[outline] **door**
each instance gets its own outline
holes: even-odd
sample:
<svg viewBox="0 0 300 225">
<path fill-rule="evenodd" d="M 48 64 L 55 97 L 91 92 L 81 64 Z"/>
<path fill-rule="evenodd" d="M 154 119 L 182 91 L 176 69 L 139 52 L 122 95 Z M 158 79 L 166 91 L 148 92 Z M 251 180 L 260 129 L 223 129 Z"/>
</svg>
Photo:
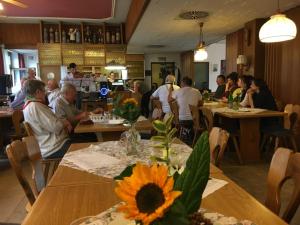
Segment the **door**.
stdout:
<svg viewBox="0 0 300 225">
<path fill-rule="evenodd" d="M 198 89 L 202 90 L 203 89 L 208 89 L 209 85 L 209 62 L 196 62 L 198 63 L 194 63 L 195 73 L 195 77 L 194 79 L 195 83 L 195 87 Z"/>
</svg>

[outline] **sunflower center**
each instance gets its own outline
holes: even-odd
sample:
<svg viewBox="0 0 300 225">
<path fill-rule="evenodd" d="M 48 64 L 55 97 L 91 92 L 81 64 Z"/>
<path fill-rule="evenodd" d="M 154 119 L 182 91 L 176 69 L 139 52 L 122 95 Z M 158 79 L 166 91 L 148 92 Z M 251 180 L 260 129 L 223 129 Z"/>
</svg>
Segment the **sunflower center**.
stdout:
<svg viewBox="0 0 300 225">
<path fill-rule="evenodd" d="M 138 192 L 135 198 L 137 203 L 137 206 L 140 212 L 145 213 L 151 214 L 151 213 L 155 212 L 155 210 L 165 202 L 165 200 L 162 189 L 160 187 L 153 183 L 149 183 L 142 187 Z"/>
</svg>

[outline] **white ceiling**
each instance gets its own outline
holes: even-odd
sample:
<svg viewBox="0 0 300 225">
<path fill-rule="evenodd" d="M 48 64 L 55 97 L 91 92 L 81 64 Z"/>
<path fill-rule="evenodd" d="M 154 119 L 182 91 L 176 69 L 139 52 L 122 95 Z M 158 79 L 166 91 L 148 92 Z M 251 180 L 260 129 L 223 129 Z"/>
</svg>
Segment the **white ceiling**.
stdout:
<svg viewBox="0 0 300 225">
<path fill-rule="evenodd" d="M 204 21 L 204 25 L 203 29 L 205 42 L 210 44 L 225 38 L 226 34 L 233 32 L 243 27 L 245 23 L 256 18 L 262 18 L 271 16 L 277 9 L 277 0 L 151 0 L 130 41 L 127 48 L 127 52 L 132 53 L 146 53 L 169 52 L 179 52 L 194 49 L 199 40 L 199 24 L 195 21 L 188 21 L 179 19 L 178 16 L 181 12 L 193 10 L 207 11 L 210 15 Z M 300 4 L 300 0 L 280 0 L 280 7 L 282 11 L 292 8 Z M 145 47 L 148 45 L 165 45 L 164 48 L 155 49 Z"/>
<path fill-rule="evenodd" d="M 100 20 L 100 19 L 95 20 L 91 19 L 90 20 L 86 19 L 81 20 L 77 20 L 65 18 L 64 19 L 60 18 L 28 18 L 24 17 L 22 18 L 10 17 L 6 17 L 0 13 L 0 22 L 5 23 L 39 23 L 41 19 L 42 20 L 48 22 L 66 21 L 78 23 L 81 22 L 100 23 L 104 22 L 115 23 L 122 23 L 126 21 L 127 16 L 132 0 L 115 0 L 114 18 L 104 19 Z M 87 0 L 87 4 L 88 4 L 88 0 Z"/>
</svg>

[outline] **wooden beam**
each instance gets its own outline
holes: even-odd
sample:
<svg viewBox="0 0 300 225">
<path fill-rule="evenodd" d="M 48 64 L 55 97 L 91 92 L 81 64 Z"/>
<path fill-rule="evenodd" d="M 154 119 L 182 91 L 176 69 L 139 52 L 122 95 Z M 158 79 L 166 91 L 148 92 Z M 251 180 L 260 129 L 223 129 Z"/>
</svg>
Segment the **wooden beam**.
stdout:
<svg viewBox="0 0 300 225">
<path fill-rule="evenodd" d="M 126 43 L 128 43 L 134 32 L 137 26 L 147 7 L 150 1 L 151 0 L 133 0 L 130 6 L 126 21 L 125 28 L 125 33 Z"/>
</svg>

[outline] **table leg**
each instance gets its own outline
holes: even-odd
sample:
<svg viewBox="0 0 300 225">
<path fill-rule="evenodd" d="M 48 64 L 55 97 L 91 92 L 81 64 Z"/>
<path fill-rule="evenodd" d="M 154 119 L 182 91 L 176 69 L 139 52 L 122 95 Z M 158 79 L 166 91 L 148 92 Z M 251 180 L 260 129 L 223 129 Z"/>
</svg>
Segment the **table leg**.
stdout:
<svg viewBox="0 0 300 225">
<path fill-rule="evenodd" d="M 240 119 L 240 149 L 242 157 L 245 163 L 246 162 L 256 162 L 260 160 L 260 151 L 259 147 L 260 137 L 260 119 L 258 118 L 243 118 L 245 119 Z"/>
</svg>

